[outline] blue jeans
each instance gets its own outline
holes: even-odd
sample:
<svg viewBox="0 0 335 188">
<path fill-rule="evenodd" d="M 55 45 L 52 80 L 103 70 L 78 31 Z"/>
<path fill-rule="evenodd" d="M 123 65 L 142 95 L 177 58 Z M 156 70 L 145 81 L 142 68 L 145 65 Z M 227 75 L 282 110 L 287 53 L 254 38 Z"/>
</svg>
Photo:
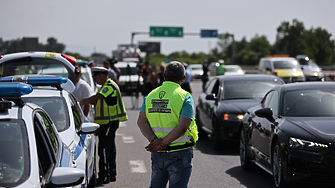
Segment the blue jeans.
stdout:
<svg viewBox="0 0 335 188">
<path fill-rule="evenodd" d="M 151 154 L 152 165 L 152 169 L 151 182 L 150 188 L 165 188 L 169 180 L 169 188 L 187 188 L 188 184 L 191 174 L 193 165 L 192 164 L 193 152 L 193 148 L 183 150 L 174 152 L 157 152 Z"/>
</svg>

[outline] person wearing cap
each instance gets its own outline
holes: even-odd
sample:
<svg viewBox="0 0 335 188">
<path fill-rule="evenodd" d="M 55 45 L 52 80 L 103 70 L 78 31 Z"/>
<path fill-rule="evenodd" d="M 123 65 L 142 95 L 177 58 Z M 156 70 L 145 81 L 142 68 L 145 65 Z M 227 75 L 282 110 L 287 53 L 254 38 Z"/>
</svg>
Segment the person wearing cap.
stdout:
<svg viewBox="0 0 335 188">
<path fill-rule="evenodd" d="M 91 60 L 92 61 L 89 61 L 88 65 L 91 69 L 92 68 L 96 66 L 93 60 Z"/>
<path fill-rule="evenodd" d="M 79 65 L 75 65 L 75 74 L 76 78 L 75 89 L 72 93 L 77 99 L 79 102 L 86 98 L 88 98 L 93 95 L 93 92 L 89 84 L 81 78 L 82 75 L 81 68 Z M 81 105 L 82 110 L 84 114 L 89 120 L 93 122 L 93 119 L 91 119 L 95 117 L 90 117 L 88 116 L 90 109 L 90 104 L 85 104 L 87 105 Z"/>
<path fill-rule="evenodd" d="M 118 83 L 117 79 L 117 75 L 115 71 L 112 69 L 111 70 L 110 63 L 108 60 L 106 60 L 103 62 L 104 68 L 106 68 L 108 71 L 108 77 L 115 82 Z"/>
<path fill-rule="evenodd" d="M 183 63 L 185 70 L 185 77 L 186 75 L 185 81 L 181 84 L 181 88 L 190 93 L 192 93 L 190 85 L 191 80 L 192 76 L 192 74 L 190 70 L 188 69 L 188 65 L 187 63 Z"/>
<path fill-rule="evenodd" d="M 100 124 L 99 134 L 98 132 L 99 142 L 98 150 L 99 160 L 99 177 L 96 182 L 99 184 L 106 184 L 110 182 L 116 181 L 116 157 L 115 134 L 117 129 L 118 129 L 120 121 L 125 121 L 128 119 L 125 108 L 122 98 L 120 89 L 116 83 L 108 77 L 108 70 L 103 67 L 92 67 L 93 76 L 93 80 L 98 84 L 103 86 L 99 88 L 97 93 L 89 98 L 87 98 L 80 102 L 81 105 L 90 104 L 95 103 L 95 117 L 94 122 Z"/>
<path fill-rule="evenodd" d="M 225 69 L 224 60 L 220 59 L 219 62 L 220 65 L 217 67 L 217 75 L 224 75 L 225 71 Z"/>
<path fill-rule="evenodd" d="M 198 138 L 198 133 L 194 115 L 194 102 L 192 96 L 180 86 L 185 79 L 185 69 L 181 62 L 172 61 L 165 67 L 164 76 L 165 80 L 160 87 L 155 88 L 145 97 L 138 117 L 137 124 L 141 132 L 150 143 L 144 148 L 151 153 L 152 171 L 150 188 L 166 187 L 168 181 L 170 187 L 187 187 L 191 175 L 192 169 L 193 147 Z"/>
</svg>

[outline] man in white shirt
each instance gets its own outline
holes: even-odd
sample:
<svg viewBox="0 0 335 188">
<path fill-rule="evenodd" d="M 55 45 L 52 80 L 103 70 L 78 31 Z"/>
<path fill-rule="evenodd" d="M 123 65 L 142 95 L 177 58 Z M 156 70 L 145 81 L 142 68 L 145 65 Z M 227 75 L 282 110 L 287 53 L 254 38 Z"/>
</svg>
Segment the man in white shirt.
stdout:
<svg viewBox="0 0 335 188">
<path fill-rule="evenodd" d="M 72 92 L 75 97 L 77 98 L 78 102 L 81 102 L 83 99 L 88 98 L 93 95 L 93 93 L 92 89 L 89 84 L 82 79 L 81 78 L 82 73 L 79 65 L 75 65 L 75 73 L 76 77 L 75 90 Z M 94 118 L 92 113 L 92 117 L 88 116 L 90 111 L 90 104 L 85 104 L 87 105 L 81 105 L 81 107 L 85 116 L 92 122 L 93 122 Z"/>
</svg>

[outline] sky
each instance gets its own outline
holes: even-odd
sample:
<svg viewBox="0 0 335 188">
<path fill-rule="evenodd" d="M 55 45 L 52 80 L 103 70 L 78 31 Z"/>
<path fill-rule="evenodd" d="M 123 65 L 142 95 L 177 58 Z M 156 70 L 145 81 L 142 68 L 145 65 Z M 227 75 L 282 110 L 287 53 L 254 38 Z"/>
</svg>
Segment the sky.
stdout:
<svg viewBox="0 0 335 188">
<path fill-rule="evenodd" d="M 276 0 L 208 0 L 204 1 L 196 0 L 170 0 L 166 1 L 158 0 L 80 0 L 59 0 L 55 1 L 47 0 L 0 0 L 0 37 L 4 40 L 9 40 L 26 37 L 38 37 L 39 43 L 46 44 L 47 38 L 52 37 L 56 38 L 58 42 L 66 45 L 66 51 L 88 56 L 95 52 L 112 56 L 112 51 L 117 49 L 118 44 L 130 44 L 132 32 L 149 32 L 150 26 L 174 27 L 183 27 L 184 33 L 198 33 L 202 30 L 218 30 L 218 34 L 229 32 L 238 41 L 245 37 L 248 41 L 257 35 L 265 35 L 271 44 L 275 43 L 277 28 L 284 22 L 290 22 L 294 19 L 304 23 L 305 28 L 308 29 L 320 27 L 335 35 L 335 21 L 334 0 Z M 181 38 L 161 37 L 151 37 L 147 34 L 134 35 L 134 43 L 143 42 L 161 42 L 161 53 L 167 55 L 176 51 L 185 51 L 189 53 L 209 52 L 218 42 L 218 38 L 203 38 L 199 36 L 187 35 Z"/>
</svg>

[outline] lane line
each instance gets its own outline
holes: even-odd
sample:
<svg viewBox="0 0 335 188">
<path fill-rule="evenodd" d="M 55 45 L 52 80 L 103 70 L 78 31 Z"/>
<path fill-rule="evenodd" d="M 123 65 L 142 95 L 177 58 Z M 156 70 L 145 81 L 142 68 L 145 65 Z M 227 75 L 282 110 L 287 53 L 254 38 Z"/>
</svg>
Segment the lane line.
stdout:
<svg viewBox="0 0 335 188">
<path fill-rule="evenodd" d="M 147 173 L 146 167 L 145 166 L 143 160 L 132 160 L 130 161 L 129 161 L 131 169 L 131 172 L 136 173 Z"/>
<path fill-rule="evenodd" d="M 133 137 L 131 136 L 124 136 L 123 134 L 122 138 L 124 143 L 134 143 L 135 141 Z"/>
</svg>

